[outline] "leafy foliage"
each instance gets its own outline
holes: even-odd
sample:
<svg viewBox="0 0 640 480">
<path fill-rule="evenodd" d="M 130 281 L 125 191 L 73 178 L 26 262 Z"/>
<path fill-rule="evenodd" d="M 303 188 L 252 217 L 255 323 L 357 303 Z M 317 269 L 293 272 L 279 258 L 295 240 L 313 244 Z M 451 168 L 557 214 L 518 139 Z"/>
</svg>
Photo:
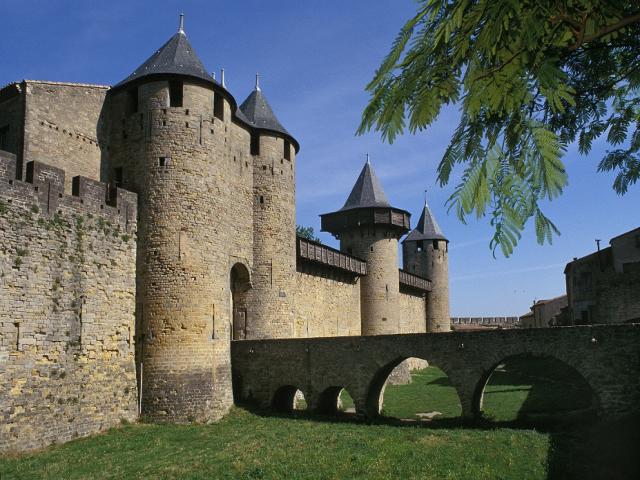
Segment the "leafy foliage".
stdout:
<svg viewBox="0 0 640 480">
<path fill-rule="evenodd" d="M 297 225 L 296 228 L 296 235 L 299 237 L 305 238 L 305 239 L 317 242 L 320 242 L 320 238 L 316 236 L 313 227 L 306 227 L 301 225 Z"/>
<path fill-rule="evenodd" d="M 435 121 L 444 105 L 458 104 L 461 111 L 459 123 L 438 167 L 438 180 L 441 186 L 448 183 L 457 164 L 462 164 L 461 179 L 447 203 L 463 222 L 472 213 L 479 217 L 489 216 L 495 233 L 490 245 L 494 251 L 499 246 L 506 257 L 512 253 L 528 221 L 533 218 L 538 243 L 550 242 L 560 231 L 541 211 L 541 202 L 559 197 L 568 181 L 561 158 L 568 145 L 577 140 L 581 154 L 589 153 L 595 140 L 601 137 L 619 149 L 607 153 L 598 166 L 598 171 L 618 171 L 613 189 L 621 195 L 640 178 L 640 4 L 629 0 L 419 0 L 418 12 L 403 27 L 367 89 L 372 97 L 364 111 L 359 134 L 374 128 L 390 143 L 407 128 L 412 134 L 425 129 Z"/>
</svg>

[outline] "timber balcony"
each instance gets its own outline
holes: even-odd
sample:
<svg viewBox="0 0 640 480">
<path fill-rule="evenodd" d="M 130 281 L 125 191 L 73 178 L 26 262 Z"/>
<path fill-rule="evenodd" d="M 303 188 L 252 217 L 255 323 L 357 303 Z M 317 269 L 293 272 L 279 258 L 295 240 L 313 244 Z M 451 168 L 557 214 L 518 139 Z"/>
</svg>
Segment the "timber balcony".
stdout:
<svg viewBox="0 0 640 480">
<path fill-rule="evenodd" d="M 391 207 L 368 207 L 366 208 L 356 208 L 338 211 L 321 215 L 321 230 L 329 232 L 337 236 L 344 231 L 364 227 L 383 227 L 395 231 L 399 237 L 410 229 L 410 214 L 403 210 Z"/>
<path fill-rule="evenodd" d="M 425 292 L 431 291 L 431 281 L 427 279 L 410 273 L 404 270 L 400 269 L 399 272 L 399 282 L 401 286 L 405 286 Z"/>
<path fill-rule="evenodd" d="M 367 275 L 367 265 L 365 261 L 343 253 L 335 249 L 301 237 L 297 237 L 296 244 L 297 257 L 302 260 L 322 264 L 340 270 L 358 275 Z"/>
</svg>

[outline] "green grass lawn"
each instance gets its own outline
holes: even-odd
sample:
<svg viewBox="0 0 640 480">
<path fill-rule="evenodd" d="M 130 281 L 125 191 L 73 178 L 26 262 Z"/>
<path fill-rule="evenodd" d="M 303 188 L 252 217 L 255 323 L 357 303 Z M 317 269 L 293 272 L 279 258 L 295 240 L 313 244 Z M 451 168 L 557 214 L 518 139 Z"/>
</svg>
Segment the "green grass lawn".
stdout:
<svg viewBox="0 0 640 480">
<path fill-rule="evenodd" d="M 257 411 L 235 408 L 218 424 L 181 426 L 139 424 L 127 425 L 90 438 L 77 440 L 30 455 L 0 458 L 0 479 L 277 479 L 499 479 L 638 478 L 638 456 L 632 454 L 640 443 L 640 422 L 637 418 L 614 425 L 572 425 L 556 430 L 538 430 L 517 422 L 523 420 L 523 411 L 539 413 L 553 402 L 565 412 L 574 408 L 582 408 L 584 392 L 580 382 L 566 381 L 566 372 L 555 370 L 548 372 L 548 365 L 531 366 L 514 362 L 503 366 L 490 380 L 485 397 L 485 407 L 496 423 L 485 421 L 472 425 L 453 419 L 460 411 L 457 396 L 442 372 L 431 367 L 414 373 L 411 385 L 386 387 L 384 401 L 384 415 L 403 418 L 415 418 L 416 413 L 438 410 L 444 415 L 430 422 L 401 423 L 389 418 L 371 425 L 347 416 L 337 418 L 296 413 L 291 416 L 279 416 L 267 411 Z M 343 409 L 353 405 L 348 393 L 342 392 Z"/>
<path fill-rule="evenodd" d="M 431 429 L 345 422 L 328 422 L 298 417 L 291 418 L 262 416 L 237 408 L 219 424 L 201 426 L 149 425 L 141 424 L 124 426 L 101 435 L 50 448 L 38 454 L 0 460 L 1 480 L 16 479 L 216 479 L 387 479 L 392 478 L 415 479 L 446 479 L 545 478 L 545 465 L 549 442 L 548 436 L 534 431 L 499 430 Z"/>
</svg>

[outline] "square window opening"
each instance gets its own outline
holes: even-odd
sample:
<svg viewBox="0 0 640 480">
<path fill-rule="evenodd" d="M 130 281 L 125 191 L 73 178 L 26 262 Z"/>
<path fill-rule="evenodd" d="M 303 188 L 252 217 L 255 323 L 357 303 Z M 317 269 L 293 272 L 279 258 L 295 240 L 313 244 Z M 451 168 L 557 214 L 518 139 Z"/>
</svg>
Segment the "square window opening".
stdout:
<svg viewBox="0 0 640 480">
<path fill-rule="evenodd" d="M 177 81 L 169 81 L 169 107 L 183 107 L 183 82 Z"/>
<path fill-rule="evenodd" d="M 224 100 L 222 95 L 218 93 L 214 93 L 214 117 L 222 121 L 224 121 Z"/>
<path fill-rule="evenodd" d="M 260 144 L 259 135 L 255 134 L 252 134 L 251 138 L 251 142 L 250 149 L 252 155 L 260 155 Z"/>
</svg>

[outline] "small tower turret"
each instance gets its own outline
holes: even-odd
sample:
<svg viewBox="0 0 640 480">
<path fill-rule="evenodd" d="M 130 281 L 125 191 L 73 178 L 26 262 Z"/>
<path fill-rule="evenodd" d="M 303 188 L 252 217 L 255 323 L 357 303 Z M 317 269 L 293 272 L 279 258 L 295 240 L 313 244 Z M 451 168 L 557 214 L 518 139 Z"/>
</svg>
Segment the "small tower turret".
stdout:
<svg viewBox="0 0 640 480">
<path fill-rule="evenodd" d="M 295 286 L 296 256 L 295 244 L 296 226 L 295 199 L 295 168 L 296 154 L 299 149 L 298 143 L 277 119 L 260 87 L 257 74 L 255 88 L 240 106 L 240 112 L 253 129 L 251 140 L 251 153 L 253 160 L 253 257 L 254 261 L 252 288 L 248 295 L 249 309 L 246 325 L 246 338 L 289 338 L 295 336 L 293 298 Z"/>
<path fill-rule="evenodd" d="M 430 210 L 425 197 L 425 203 L 421 216 L 417 225 L 402 242 L 403 252 L 403 266 L 404 270 L 431 280 L 431 291 L 427 293 L 426 319 L 427 327 L 427 332 L 439 332 L 450 331 L 449 295 L 448 276 L 448 241 L 441 230 Z"/>
<path fill-rule="evenodd" d="M 373 169 L 368 158 L 344 206 L 338 211 L 321 215 L 321 229 L 331 233 L 340 240 L 340 249 L 344 252 L 367 261 L 367 274 L 361 278 L 361 297 L 362 335 L 397 334 L 399 307 L 398 239 L 408 231 L 410 214 L 403 210 L 391 206 Z"/>
</svg>

